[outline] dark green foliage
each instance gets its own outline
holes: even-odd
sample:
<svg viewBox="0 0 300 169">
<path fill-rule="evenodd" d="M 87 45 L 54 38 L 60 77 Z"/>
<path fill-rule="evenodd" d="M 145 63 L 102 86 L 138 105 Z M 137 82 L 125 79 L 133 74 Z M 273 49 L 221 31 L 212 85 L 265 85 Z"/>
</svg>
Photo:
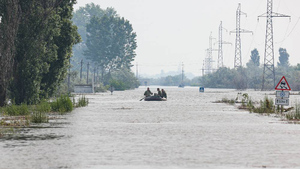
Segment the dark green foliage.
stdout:
<svg viewBox="0 0 300 169">
<path fill-rule="evenodd" d="M 43 113 L 47 113 L 51 112 L 51 105 L 48 101 L 44 100 L 42 101 L 38 104 L 36 106 L 35 111 Z"/>
<path fill-rule="evenodd" d="M 36 0 L 31 1 L 25 0 L 20 2 L 20 7 L 23 13 L 20 20 L 18 36 L 17 37 L 15 64 L 11 89 L 12 97 L 17 105 L 23 102 L 30 104 L 36 104 L 43 98 L 47 98 L 53 95 L 59 85 L 66 75 L 68 66 L 68 62 L 71 56 L 72 50 L 72 46 L 80 40 L 76 27 L 72 25 L 71 19 L 72 17 L 72 7 L 76 0 L 58 2 L 53 0 L 48 1 Z"/>
<path fill-rule="evenodd" d="M 10 116 L 25 116 L 30 114 L 29 108 L 28 108 L 27 104 L 24 104 L 24 103 L 20 105 L 12 105 L 4 107 L 1 109 L 2 113 Z"/>
<path fill-rule="evenodd" d="M 73 109 L 73 105 L 71 100 L 68 96 L 64 95 L 61 96 L 55 100 L 56 101 L 51 102 L 51 110 L 55 112 L 65 113 L 67 112 L 71 112 Z"/>
</svg>

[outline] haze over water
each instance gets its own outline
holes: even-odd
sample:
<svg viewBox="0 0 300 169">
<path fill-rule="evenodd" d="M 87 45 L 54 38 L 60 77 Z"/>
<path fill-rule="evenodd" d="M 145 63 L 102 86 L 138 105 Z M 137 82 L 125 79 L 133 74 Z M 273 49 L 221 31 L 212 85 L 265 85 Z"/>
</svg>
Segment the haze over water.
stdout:
<svg viewBox="0 0 300 169">
<path fill-rule="evenodd" d="M 213 168 L 295 168 L 300 167 L 300 125 L 288 124 L 278 118 L 259 115 L 238 109 L 231 105 L 212 102 L 226 98 L 231 99 L 237 96 L 238 91 L 232 90 L 206 89 L 205 93 L 199 93 L 197 88 L 165 88 L 168 94 L 168 101 L 162 102 L 153 102 L 139 101 L 146 87 L 141 87 L 135 90 L 120 92 L 96 94 L 87 96 L 90 102 L 88 107 L 79 108 L 67 115 L 52 121 L 43 128 L 24 128 L 20 134 L 8 139 L 4 138 L 0 140 L 0 169 L 15 168 L 85 168 L 134 169 L 143 168 L 150 169 Z M 255 100 L 264 98 L 265 92 L 246 91 Z M 291 102 L 294 103 L 298 96 L 291 96 Z M 153 92 L 156 87 L 151 87 Z M 272 95 L 268 97 L 276 97 Z"/>
</svg>

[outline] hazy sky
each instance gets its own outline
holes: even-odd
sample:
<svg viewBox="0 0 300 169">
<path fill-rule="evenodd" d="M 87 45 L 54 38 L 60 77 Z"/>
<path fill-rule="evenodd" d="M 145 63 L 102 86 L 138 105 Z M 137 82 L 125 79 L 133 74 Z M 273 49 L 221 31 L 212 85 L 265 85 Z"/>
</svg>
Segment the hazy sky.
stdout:
<svg viewBox="0 0 300 169">
<path fill-rule="evenodd" d="M 156 74 L 162 71 L 177 71 L 183 61 L 185 72 L 191 72 L 196 75 L 201 75 L 201 71 L 204 60 L 206 56 L 206 50 L 209 46 L 209 37 L 211 33 L 214 38 L 214 48 L 218 48 L 217 40 L 220 21 L 223 21 L 223 27 L 228 29 L 223 31 L 223 40 L 232 43 L 232 45 L 223 45 L 224 61 L 224 66 L 233 68 L 234 64 L 235 44 L 235 34 L 228 33 L 236 28 L 236 12 L 239 2 L 243 12 L 247 13 L 247 17 L 243 15 L 241 18 L 241 28 L 253 31 L 254 35 L 248 34 L 242 34 L 242 62 L 244 66 L 250 59 L 251 50 L 257 48 L 261 57 L 261 63 L 263 63 L 264 51 L 266 19 L 264 18 L 257 19 L 259 15 L 266 13 L 266 8 L 267 0 L 78 0 L 75 9 L 92 2 L 99 5 L 102 8 L 113 7 L 118 13 L 122 17 L 130 21 L 137 36 L 138 47 L 136 51 L 137 55 L 133 64 L 139 63 L 139 74 Z M 277 65 L 279 55 L 278 52 L 279 47 L 286 48 L 290 56 L 290 62 L 293 66 L 300 62 L 300 0 L 273 0 L 273 12 L 279 13 L 292 16 L 290 21 L 288 18 L 273 18 L 275 64 Z M 214 64 L 215 68 L 217 63 L 217 52 L 215 52 L 212 58 L 216 61 Z"/>
</svg>

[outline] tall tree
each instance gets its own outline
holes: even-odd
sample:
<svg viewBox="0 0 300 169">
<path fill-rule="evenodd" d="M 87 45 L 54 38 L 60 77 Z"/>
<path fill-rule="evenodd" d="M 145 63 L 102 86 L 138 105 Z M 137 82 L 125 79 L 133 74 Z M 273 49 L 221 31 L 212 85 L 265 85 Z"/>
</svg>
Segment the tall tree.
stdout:
<svg viewBox="0 0 300 169">
<path fill-rule="evenodd" d="M 16 51 L 15 48 L 15 43 L 17 35 L 19 24 L 20 19 L 19 0 L 0 0 L 0 106 L 4 105 L 7 98 L 7 93 L 10 81 L 12 76 L 14 56 Z"/>
<path fill-rule="evenodd" d="M 78 44 L 76 44 L 73 48 L 74 57 L 72 58 L 73 62 L 72 63 L 74 64 L 79 63 L 81 59 L 86 59 L 83 54 L 86 49 L 86 40 L 87 42 L 86 33 L 87 35 L 86 28 L 87 30 L 86 25 L 90 23 L 90 19 L 93 17 L 97 17 L 101 18 L 105 15 L 110 16 L 117 16 L 117 12 L 113 8 L 109 8 L 105 9 L 100 8 L 100 5 L 96 5 L 93 3 L 89 3 L 91 4 L 86 4 L 85 7 L 81 7 L 72 14 L 74 15 L 72 19 L 72 20 L 74 24 L 78 27 L 78 32 L 82 38 L 82 42 Z"/>
<path fill-rule="evenodd" d="M 50 0 L 46 1 L 42 0 L 22 0 L 19 4 L 22 12 L 17 39 L 15 60 L 14 61 L 14 65 L 13 82 L 11 86 L 11 94 L 17 104 L 25 102 L 29 104 L 36 104 L 41 98 L 50 96 L 60 82 L 66 75 L 66 70 L 68 66 L 68 61 L 71 56 L 71 52 L 72 46 L 80 40 L 76 27 L 71 22 L 73 6 L 77 0 L 63 1 L 65 0 Z"/>
<path fill-rule="evenodd" d="M 137 46 L 136 39 L 136 34 L 133 30 L 132 26 L 128 21 L 123 18 L 105 15 L 101 18 L 97 17 L 93 17 L 90 22 L 87 26 L 87 49 L 84 53 L 87 57 L 89 59 L 109 72 L 123 68 L 129 68 L 132 66 L 131 63 L 136 55 L 135 50 Z"/>
<path fill-rule="evenodd" d="M 255 47 L 255 49 L 251 51 L 251 57 L 250 55 L 252 62 L 253 62 L 255 66 L 259 66 L 260 64 L 260 56 L 258 51 Z"/>
<path fill-rule="evenodd" d="M 288 67 L 289 65 L 289 54 L 288 54 L 286 49 L 282 48 L 280 48 L 279 51 L 279 62 L 277 63 L 279 67 Z"/>
</svg>

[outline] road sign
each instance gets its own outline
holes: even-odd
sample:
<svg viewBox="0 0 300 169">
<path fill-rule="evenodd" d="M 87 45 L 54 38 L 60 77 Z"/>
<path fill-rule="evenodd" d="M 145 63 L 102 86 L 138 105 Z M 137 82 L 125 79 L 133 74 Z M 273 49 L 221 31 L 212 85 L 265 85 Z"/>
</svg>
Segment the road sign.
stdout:
<svg viewBox="0 0 300 169">
<path fill-rule="evenodd" d="M 275 100 L 275 105 L 277 105 L 288 106 L 289 104 L 289 99 L 285 99 L 277 98 Z"/>
<path fill-rule="evenodd" d="M 204 92 L 204 87 L 200 87 L 199 90 L 199 92 Z"/>
<path fill-rule="evenodd" d="M 291 90 L 291 89 L 285 77 L 286 76 L 283 76 L 277 85 L 275 89 L 276 90 Z"/>
<path fill-rule="evenodd" d="M 281 98 L 289 98 L 289 91 L 276 91 L 276 97 Z"/>
</svg>

